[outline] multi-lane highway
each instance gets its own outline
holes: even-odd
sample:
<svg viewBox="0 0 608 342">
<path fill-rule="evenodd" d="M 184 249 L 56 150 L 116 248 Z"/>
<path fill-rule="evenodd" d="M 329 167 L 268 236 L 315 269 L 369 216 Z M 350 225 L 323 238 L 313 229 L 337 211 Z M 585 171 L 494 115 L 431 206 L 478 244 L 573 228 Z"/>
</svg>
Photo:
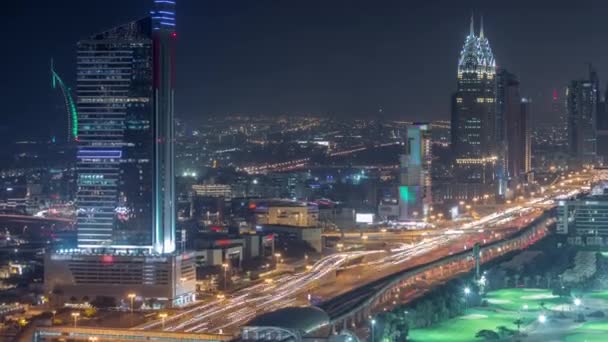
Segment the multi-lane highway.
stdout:
<svg viewBox="0 0 608 342">
<path fill-rule="evenodd" d="M 395 243 L 391 248 L 381 250 L 341 252 L 324 257 L 306 270 L 300 273 L 268 278 L 262 283 L 243 289 L 224 297 L 200 303 L 195 306 L 164 319 L 164 323 L 160 321 L 153 321 L 135 328 L 140 329 L 164 329 L 168 331 L 236 333 L 241 326 L 257 315 L 289 306 L 307 304 L 307 296 L 312 293 L 323 295 L 324 299 L 328 299 L 378 279 L 384 276 L 404 270 L 418 263 L 424 263 L 471 248 L 474 243 L 495 241 L 503 238 L 509 233 L 503 228 L 508 228 L 514 231 L 524 227 L 541 214 L 543 210 L 553 206 L 554 199 L 566 196 L 573 196 L 585 188 L 593 176 L 590 171 L 574 176 L 565 177 L 563 181 L 553 185 L 538 196 L 527 200 L 520 200 L 518 204 L 506 206 L 501 210 L 473 221 L 456 225 L 450 229 L 443 229 L 441 234 L 428 235 L 418 242 L 409 244 Z M 357 271 L 346 277 L 335 277 L 337 270 L 347 274 L 355 266 Z M 377 232 L 374 236 L 385 236 L 392 233 Z M 359 264 L 352 266 L 353 259 L 360 260 Z"/>
</svg>

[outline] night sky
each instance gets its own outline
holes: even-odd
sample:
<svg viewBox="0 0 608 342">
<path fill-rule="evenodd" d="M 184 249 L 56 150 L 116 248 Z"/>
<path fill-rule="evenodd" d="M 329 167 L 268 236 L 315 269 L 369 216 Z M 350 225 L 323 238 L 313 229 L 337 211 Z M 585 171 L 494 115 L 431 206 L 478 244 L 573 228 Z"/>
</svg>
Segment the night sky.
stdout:
<svg viewBox="0 0 608 342">
<path fill-rule="evenodd" d="M 372 117 L 383 107 L 383 117 L 417 120 L 449 118 L 450 94 L 455 90 L 457 59 L 468 29 L 471 10 L 484 15 L 486 32 L 499 65 L 519 75 L 522 82 L 522 94 L 534 99 L 533 116 L 546 116 L 552 89 L 557 88 L 561 93 L 568 80 L 586 76 L 586 63 L 594 62 L 602 81 L 608 78 L 608 1 L 535 0 L 513 1 L 298 0 L 178 0 L 177 117 L 203 118 L 211 114 L 243 113 L 248 114 L 314 114 L 341 117 L 351 116 Z M 2 3 L 2 45 L 0 57 L 4 77 L 1 83 L 0 132 L 3 138 L 46 138 L 52 135 L 64 136 L 65 117 L 60 93 L 50 88 L 49 60 L 53 57 L 58 71 L 71 86 L 75 83 L 75 43 L 91 34 L 145 15 L 151 7 L 151 0 L 21 0 Z"/>
</svg>

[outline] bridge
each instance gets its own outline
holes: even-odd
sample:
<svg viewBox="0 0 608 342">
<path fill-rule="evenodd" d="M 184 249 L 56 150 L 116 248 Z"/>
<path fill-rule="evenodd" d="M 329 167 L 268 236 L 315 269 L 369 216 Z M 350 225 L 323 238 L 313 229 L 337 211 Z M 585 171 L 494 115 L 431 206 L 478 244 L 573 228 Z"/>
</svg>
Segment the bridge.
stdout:
<svg viewBox="0 0 608 342">
<path fill-rule="evenodd" d="M 441 258 L 433 262 L 399 272 L 377 280 L 331 299 L 318 306 L 328 314 L 330 323 L 334 332 L 355 328 L 360 325 L 368 323 L 370 315 L 374 312 L 379 311 L 388 306 L 396 304 L 399 296 L 410 293 L 418 282 L 432 279 L 444 281 L 458 274 L 470 271 L 476 265 L 471 251 L 469 250 Z M 480 248 L 480 263 L 484 263 L 512 251 L 523 249 L 536 242 L 547 234 L 549 226 L 555 222 L 549 210 L 530 224 L 527 228 L 520 231 L 507 239 L 487 244 Z"/>
</svg>

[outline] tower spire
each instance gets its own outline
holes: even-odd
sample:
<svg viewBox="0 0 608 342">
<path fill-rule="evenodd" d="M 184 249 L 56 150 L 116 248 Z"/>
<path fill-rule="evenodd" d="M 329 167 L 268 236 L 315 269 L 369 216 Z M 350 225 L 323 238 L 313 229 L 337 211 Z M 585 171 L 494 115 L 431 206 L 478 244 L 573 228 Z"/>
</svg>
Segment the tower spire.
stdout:
<svg viewBox="0 0 608 342">
<path fill-rule="evenodd" d="M 480 20 L 480 35 L 479 33 L 480 38 L 484 38 L 484 32 L 483 19 L 483 15 L 481 15 Z"/>
<path fill-rule="evenodd" d="M 470 31 L 469 36 L 475 36 L 474 29 L 474 16 L 473 12 L 471 12 L 470 25 Z"/>
</svg>

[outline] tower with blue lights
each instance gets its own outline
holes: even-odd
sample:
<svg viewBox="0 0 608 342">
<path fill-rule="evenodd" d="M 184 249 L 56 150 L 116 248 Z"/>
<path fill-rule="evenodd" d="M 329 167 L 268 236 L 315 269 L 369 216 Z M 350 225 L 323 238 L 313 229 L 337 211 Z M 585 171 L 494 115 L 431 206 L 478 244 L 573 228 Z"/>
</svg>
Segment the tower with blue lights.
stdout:
<svg viewBox="0 0 608 342">
<path fill-rule="evenodd" d="M 175 221 L 176 209 L 175 205 L 174 126 L 174 100 L 176 23 L 175 18 L 175 1 L 167 0 L 154 0 L 154 10 L 151 10 L 153 50 L 154 132 L 154 193 L 153 216 L 154 241 L 153 248 L 158 253 L 170 253 L 175 251 Z"/>
</svg>

